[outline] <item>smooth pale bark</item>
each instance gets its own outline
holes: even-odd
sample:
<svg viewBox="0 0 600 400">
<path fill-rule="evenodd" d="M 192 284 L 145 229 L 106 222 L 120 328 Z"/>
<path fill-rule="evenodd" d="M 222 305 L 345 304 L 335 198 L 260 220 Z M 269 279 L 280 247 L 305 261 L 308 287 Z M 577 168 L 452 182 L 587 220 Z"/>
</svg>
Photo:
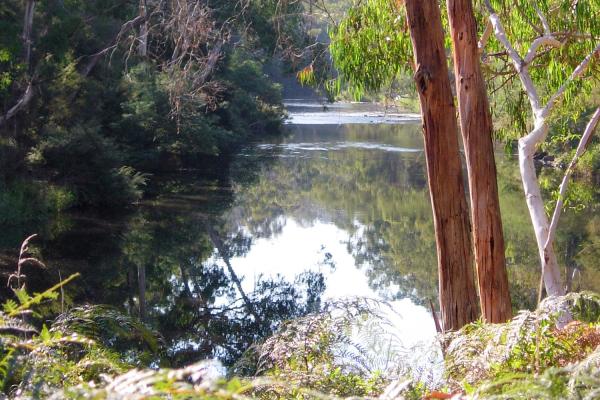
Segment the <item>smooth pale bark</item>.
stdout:
<svg viewBox="0 0 600 400">
<path fill-rule="evenodd" d="M 549 127 L 545 120 L 535 120 L 536 127 L 532 132 L 518 141 L 518 147 L 519 165 L 526 201 L 534 229 L 538 250 L 542 265 L 542 274 L 547 294 L 554 296 L 561 296 L 565 294 L 565 290 L 561 283 L 560 271 L 555 253 L 552 244 L 545 248 L 545 243 L 547 239 L 549 230 L 549 225 L 548 218 L 546 214 L 533 158 L 537 145 L 543 141 L 547 135 Z"/>
<path fill-rule="evenodd" d="M 24 13 L 22 39 L 23 43 L 23 61 L 29 73 L 31 74 L 31 65 L 32 43 L 33 21 L 35 5 L 35 0 L 26 0 Z M 26 107 L 33 98 L 34 78 L 30 78 L 29 82 L 24 92 L 14 105 L 3 115 L 0 115 L 0 127 L 2 127 L 6 122 L 12 118 L 19 112 Z"/>
<path fill-rule="evenodd" d="M 23 30 L 22 37 L 24 49 L 24 63 L 29 70 L 31 62 L 32 42 L 33 23 L 35 4 L 35 0 L 27 0 L 25 4 L 25 8 Z"/>
<path fill-rule="evenodd" d="M 476 23 L 473 12 L 471 0 L 447 0 L 447 6 L 453 46 L 455 78 L 461 129 L 465 151 L 469 183 L 475 260 L 478 279 L 481 311 L 486 323 L 503 323 L 512 318 L 512 310 L 505 261 L 503 231 L 499 203 L 492 133 L 493 127 L 486 89 L 480 64 Z"/>
<path fill-rule="evenodd" d="M 117 46 L 124 35 L 129 33 L 129 31 L 134 29 L 145 20 L 139 14 L 137 17 L 123 24 L 121 28 L 110 44 L 100 51 L 90 56 L 88 61 L 82 69 L 80 73 L 83 78 L 88 76 L 102 58 Z M 20 112 L 25 109 L 34 97 L 35 82 L 39 71 L 34 70 L 31 74 L 32 76 L 25 91 L 17 101 L 4 115 L 0 115 L 0 128 Z M 33 21 L 33 11 L 34 1 L 30 1 L 27 9 L 31 10 L 25 18 L 26 24 L 29 20 L 31 25 Z M 69 98 L 69 102 L 72 102 L 79 93 L 78 89 L 72 93 Z M 31 28 L 28 29 L 29 34 L 27 43 L 31 43 Z M 24 57 L 30 58 L 31 50 L 26 51 L 29 55 Z"/>
<path fill-rule="evenodd" d="M 428 179 L 434 218 L 438 263 L 440 309 L 444 331 L 455 330 L 477 319 L 479 315 L 473 273 L 473 260 L 471 247 L 468 209 L 465 196 L 459 149 L 457 122 L 446 61 L 440 12 L 436 0 L 405 0 L 407 17 L 415 58 L 415 79 L 420 99 L 423 122 Z"/>
<path fill-rule="evenodd" d="M 149 25 L 147 13 L 147 0 L 140 0 L 139 9 L 139 17 L 143 18 L 143 22 L 140 28 L 140 35 L 139 40 L 140 42 L 138 48 L 138 54 L 142 57 L 146 57 L 147 55 L 148 39 Z"/>
<path fill-rule="evenodd" d="M 553 296 L 560 296 L 565 294 L 565 288 L 561 282 L 560 272 L 556 256 L 551 242 L 547 243 L 549 235 L 549 222 L 545 210 L 540 188 L 535 169 L 533 156 L 538 145 L 544 141 L 549 131 L 549 123 L 548 118 L 555 106 L 562 98 L 569 84 L 574 80 L 581 77 L 594 56 L 600 53 L 600 44 L 578 65 L 569 77 L 557 91 L 553 94 L 545 105 L 541 104 L 539 95 L 529 72 L 529 66 L 542 45 L 557 47 L 563 45 L 553 37 L 546 20 L 540 11 L 536 10 L 544 28 L 543 36 L 533 41 L 524 59 L 517 53 L 507 37 L 503 26 L 498 16 L 488 0 L 484 2 L 490 14 L 489 20 L 493 27 L 495 36 L 500 43 L 505 47 L 528 97 L 532 109 L 534 129 L 518 141 L 519 165 L 526 201 L 534 229 L 542 267 L 542 274 L 547 294 Z"/>
<path fill-rule="evenodd" d="M 13 107 L 10 108 L 4 116 L 0 116 L 0 127 L 1 127 L 29 104 L 33 98 L 33 92 L 34 88 L 33 85 L 33 81 L 30 81 L 25 91 Z"/>
<path fill-rule="evenodd" d="M 547 243 L 553 242 L 558 222 L 563 206 L 568 186 L 569 180 L 577 163 L 586 150 L 590 142 L 592 136 L 600 121 L 600 107 L 598 107 L 590 119 L 581 138 L 575 154 L 564 175 L 559 190 L 559 195 L 553 214 L 551 221 Z"/>
<path fill-rule="evenodd" d="M 581 138 L 575 154 L 564 175 L 559 190 L 559 194 L 549 227 L 548 237 L 544 246 L 544 259 L 546 259 L 549 255 L 548 249 L 551 248 L 555 236 L 558 223 L 562 210 L 567 191 L 570 178 L 580 157 L 584 154 L 591 140 L 593 134 L 600 122 L 600 107 L 598 107 L 588 123 Z M 571 290 L 572 275 L 567 269 L 567 277 L 566 290 Z M 542 287 L 540 283 L 540 287 L 538 295 L 538 303 L 540 302 L 541 298 Z"/>
</svg>

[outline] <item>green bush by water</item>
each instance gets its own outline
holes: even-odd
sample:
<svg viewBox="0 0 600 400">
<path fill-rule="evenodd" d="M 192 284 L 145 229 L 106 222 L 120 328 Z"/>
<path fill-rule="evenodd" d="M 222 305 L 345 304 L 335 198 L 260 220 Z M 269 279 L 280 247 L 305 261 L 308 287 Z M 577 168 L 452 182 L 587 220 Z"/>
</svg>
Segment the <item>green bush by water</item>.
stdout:
<svg viewBox="0 0 600 400">
<path fill-rule="evenodd" d="M 75 200 L 75 194 L 64 187 L 46 184 L 41 182 L 19 180 L 8 184 L 0 184 L 0 225 L 7 226 L 14 226 L 23 225 L 32 222 L 38 222 L 43 221 L 50 216 L 67 209 L 73 205 Z"/>
</svg>

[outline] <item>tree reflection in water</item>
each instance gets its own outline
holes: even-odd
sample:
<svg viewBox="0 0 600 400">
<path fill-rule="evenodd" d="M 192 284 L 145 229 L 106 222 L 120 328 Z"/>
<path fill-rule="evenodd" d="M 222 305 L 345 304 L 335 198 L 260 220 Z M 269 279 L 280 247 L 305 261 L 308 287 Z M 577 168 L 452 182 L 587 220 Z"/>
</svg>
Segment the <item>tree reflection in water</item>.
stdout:
<svg viewBox="0 0 600 400">
<path fill-rule="evenodd" d="M 42 234 L 37 251 L 50 268 L 42 273 L 29 271 L 28 288 L 38 291 L 57 281 L 58 277 L 81 271 L 83 277 L 65 291 L 65 304 L 94 303 L 110 304 L 142 317 L 164 336 L 168 350 L 163 362 L 179 366 L 202 358 L 217 357 L 229 366 L 254 342 L 273 334 L 282 321 L 319 310 L 326 291 L 343 284 L 350 291 L 365 282 L 327 282 L 328 271 L 336 270 L 349 279 L 358 271 L 373 292 L 388 300 L 408 298 L 420 305 L 437 298 L 437 279 L 435 245 L 429 198 L 425 176 L 421 134 L 417 125 L 291 126 L 292 136 L 279 142 L 249 146 L 236 156 L 230 170 L 215 175 L 214 179 L 200 179 L 192 174 L 175 178 L 164 178 L 157 197 L 140 205 L 134 211 L 117 215 L 74 214 L 58 216 L 44 226 L 16 227 L 15 233 L 34 229 Z M 499 157 L 498 165 L 501 202 L 507 246 L 506 251 L 514 308 L 533 307 L 539 274 L 533 233 L 530 227 L 514 160 Z M 585 210 L 565 213 L 559 232 L 558 247 L 570 272 L 585 274 L 585 281 L 576 274 L 570 281 L 574 288 L 599 288 L 600 278 L 595 262 L 599 247 L 598 216 L 594 214 L 598 196 L 595 192 Z M 322 246 L 312 250 L 300 241 L 284 245 L 283 238 L 292 227 Z M 256 243 L 269 243 L 279 251 L 255 256 Z M 16 249 L 21 235 L 5 235 L 4 249 Z M 11 250 L 1 260 L 8 272 L 12 267 Z M 267 273 L 266 264 L 276 264 L 275 272 Z M 292 261 L 302 266 L 290 275 Z M 290 256 L 313 252 L 296 261 Z M 541 171 L 551 181 L 551 171 Z M 252 261 L 252 271 L 242 269 Z M 58 312 L 60 305 L 47 305 Z M 231 270 L 222 259 L 230 259 Z M 342 237 L 325 237 L 336 232 Z"/>
</svg>

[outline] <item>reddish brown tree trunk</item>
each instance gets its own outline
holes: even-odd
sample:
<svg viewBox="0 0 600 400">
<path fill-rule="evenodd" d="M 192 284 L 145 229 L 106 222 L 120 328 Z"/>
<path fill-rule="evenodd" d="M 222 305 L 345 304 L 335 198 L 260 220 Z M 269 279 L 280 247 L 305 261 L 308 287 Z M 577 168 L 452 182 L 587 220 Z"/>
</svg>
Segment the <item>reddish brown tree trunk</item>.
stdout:
<svg viewBox="0 0 600 400">
<path fill-rule="evenodd" d="M 412 41 L 415 61 L 415 79 L 420 99 L 423 122 L 428 179 L 433 211 L 438 259 L 439 287 L 439 296 L 443 327 L 445 331 L 458 329 L 479 317 L 473 273 L 473 263 L 468 210 L 464 189 L 459 150 L 457 122 L 446 61 L 440 12 L 436 0 L 406 0 L 407 17 Z"/>
<path fill-rule="evenodd" d="M 492 120 L 484 81 L 480 65 L 476 23 L 473 12 L 471 0 L 447 0 L 447 5 L 453 45 L 455 77 L 461 129 L 466 156 L 470 193 L 474 249 L 479 287 L 481 311 L 485 320 L 490 323 L 504 323 L 512 317 L 512 310 L 505 262 L 504 243 L 498 193 L 492 136 Z"/>
</svg>

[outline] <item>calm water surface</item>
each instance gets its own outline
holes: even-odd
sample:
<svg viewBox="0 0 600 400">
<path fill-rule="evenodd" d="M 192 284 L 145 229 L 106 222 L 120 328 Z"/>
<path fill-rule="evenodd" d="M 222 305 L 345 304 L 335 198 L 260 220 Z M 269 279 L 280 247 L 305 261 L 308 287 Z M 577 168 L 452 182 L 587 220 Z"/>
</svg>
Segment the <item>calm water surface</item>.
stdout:
<svg viewBox="0 0 600 400">
<path fill-rule="evenodd" d="M 144 318 L 164 335 L 172 361 L 179 364 L 207 357 L 218 357 L 227 364 L 233 363 L 252 342 L 270 334 L 279 322 L 317 310 L 324 301 L 355 296 L 385 300 L 393 306 L 388 315 L 400 340 L 409 348 L 436 335 L 428 304 L 437 301 L 437 278 L 434 234 L 426 178 L 419 117 L 413 114 L 385 113 L 370 105 L 336 104 L 324 109 L 322 105 L 295 100 L 286 102 L 291 117 L 287 120 L 288 137 L 249 145 L 237 154 L 229 171 L 210 180 L 192 175 L 161 177 L 161 195 L 144 202 L 135 211 L 114 215 L 68 215 L 40 228 L 39 254 L 49 266 L 48 272 L 31 271 L 31 285 L 40 289 L 71 273 L 81 272 L 80 282 L 67 290 L 67 303 L 109 303 Z M 515 161 L 498 153 L 499 180 L 513 302 L 516 308 L 531 307 L 534 302 L 538 277 L 535 244 L 521 192 Z M 582 213 L 566 218 L 567 231 L 559 238 L 561 254 L 576 287 L 594 287 L 595 278 L 581 283 L 579 254 L 590 239 L 581 225 L 591 217 Z M 18 229 L 5 235 L 3 246 L 14 248 L 22 236 Z M 571 232 L 580 232 L 575 241 Z M 260 323 L 248 310 L 259 316 Z"/>
</svg>

